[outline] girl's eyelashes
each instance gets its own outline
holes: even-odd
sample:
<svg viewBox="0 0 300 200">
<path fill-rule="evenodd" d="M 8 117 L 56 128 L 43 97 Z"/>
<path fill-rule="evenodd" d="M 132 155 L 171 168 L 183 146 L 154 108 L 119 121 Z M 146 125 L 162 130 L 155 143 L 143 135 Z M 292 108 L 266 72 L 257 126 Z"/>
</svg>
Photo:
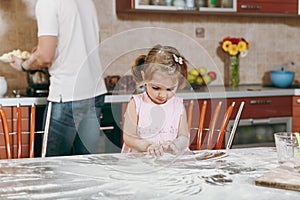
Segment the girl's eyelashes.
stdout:
<svg viewBox="0 0 300 200">
<path fill-rule="evenodd" d="M 152 89 L 155 90 L 160 90 L 160 87 L 152 86 Z"/>
<path fill-rule="evenodd" d="M 156 91 L 160 90 L 164 90 L 169 91 L 171 92 L 176 90 L 177 86 L 172 87 L 168 88 L 162 87 L 157 85 L 151 84 L 151 88 Z"/>
<path fill-rule="evenodd" d="M 161 90 L 162 88 L 158 86 L 152 86 L 152 89 L 155 90 Z M 167 91 L 173 91 L 175 89 L 173 88 L 166 88 Z"/>
</svg>

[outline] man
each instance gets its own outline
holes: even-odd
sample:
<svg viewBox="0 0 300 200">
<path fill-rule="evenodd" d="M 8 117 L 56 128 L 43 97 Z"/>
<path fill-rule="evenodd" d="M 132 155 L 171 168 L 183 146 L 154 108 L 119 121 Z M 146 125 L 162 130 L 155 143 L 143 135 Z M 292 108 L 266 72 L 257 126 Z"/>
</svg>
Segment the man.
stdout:
<svg viewBox="0 0 300 200">
<path fill-rule="evenodd" d="M 36 6 L 36 14 L 38 29 L 38 42 L 37 46 L 28 60 L 24 61 L 14 56 L 11 66 L 18 70 L 26 71 L 40 69 L 44 67 L 48 67 L 50 78 L 50 83 L 48 101 L 53 102 L 47 151 L 47 156 L 69 155 L 76 154 L 97 153 L 99 148 L 99 127 L 101 107 L 104 102 L 104 96 L 106 89 L 103 78 L 98 49 L 99 45 L 99 27 L 97 14 L 95 6 L 92 0 L 38 0 Z"/>
</svg>

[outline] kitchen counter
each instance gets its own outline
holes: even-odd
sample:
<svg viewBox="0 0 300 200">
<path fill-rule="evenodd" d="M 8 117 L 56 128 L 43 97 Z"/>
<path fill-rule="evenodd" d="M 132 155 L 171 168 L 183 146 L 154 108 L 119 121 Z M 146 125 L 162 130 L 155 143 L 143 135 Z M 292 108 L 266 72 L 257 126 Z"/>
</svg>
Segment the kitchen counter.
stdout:
<svg viewBox="0 0 300 200">
<path fill-rule="evenodd" d="M 166 154 L 160 158 L 154 158 L 143 153 L 129 154 L 99 154 L 62 157 L 53 157 L 29 159 L 0 160 L 0 199 L 7 199 L 196 199 L 241 199 L 245 200 L 260 199 L 268 200 L 299 199 L 299 192 L 260 186 L 255 185 L 255 180 L 266 173 L 271 171 L 279 166 L 277 160 L 275 148 L 249 148 L 245 149 L 231 149 L 227 151 L 197 151 L 190 155 L 181 155 L 177 156 Z M 291 171 L 286 171 L 286 176 L 293 175 Z"/>
<path fill-rule="evenodd" d="M 182 90 L 177 92 L 176 95 L 184 99 L 205 99 L 226 98 L 252 97 L 282 96 L 289 96 L 300 95 L 300 89 L 294 88 L 286 88 L 266 87 L 259 85 L 242 85 L 238 87 L 211 86 L 193 90 Z M 118 94 L 110 95 L 106 96 L 105 101 L 108 102 L 117 103 L 128 102 L 132 94 L 120 93 Z"/>
<path fill-rule="evenodd" d="M 31 106 L 32 104 L 39 105 L 44 105 L 48 102 L 47 101 L 46 97 L 3 97 L 5 98 L 0 98 L 0 104 L 3 106 L 16 106 L 18 103 L 23 106 Z"/>
<path fill-rule="evenodd" d="M 252 97 L 282 96 L 300 96 L 300 88 L 284 88 L 266 87 L 258 85 L 242 85 L 238 87 L 211 86 L 202 88 L 194 90 L 182 90 L 177 92 L 178 96 L 184 99 L 202 99 L 225 98 Z M 0 104 L 3 106 L 12 106 L 18 103 L 22 105 L 30 105 L 33 103 L 40 105 L 46 104 L 47 101 L 45 97 L 22 97 L 16 98 L 11 95 L 0 99 Z M 105 96 L 105 103 L 119 103 L 128 102 L 132 94 L 119 92 L 121 93 L 110 95 Z"/>
</svg>

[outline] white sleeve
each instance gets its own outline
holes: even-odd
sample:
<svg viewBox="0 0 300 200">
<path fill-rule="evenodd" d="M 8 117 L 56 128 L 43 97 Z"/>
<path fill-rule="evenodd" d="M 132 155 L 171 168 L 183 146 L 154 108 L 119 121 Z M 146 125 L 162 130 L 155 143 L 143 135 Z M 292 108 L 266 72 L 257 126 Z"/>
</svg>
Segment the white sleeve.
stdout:
<svg viewBox="0 0 300 200">
<path fill-rule="evenodd" d="M 37 20 L 38 32 L 38 36 L 58 36 L 58 22 L 57 9 L 58 11 L 57 5 L 55 0 L 38 0 L 37 4 L 36 5 L 35 12 Z"/>
</svg>

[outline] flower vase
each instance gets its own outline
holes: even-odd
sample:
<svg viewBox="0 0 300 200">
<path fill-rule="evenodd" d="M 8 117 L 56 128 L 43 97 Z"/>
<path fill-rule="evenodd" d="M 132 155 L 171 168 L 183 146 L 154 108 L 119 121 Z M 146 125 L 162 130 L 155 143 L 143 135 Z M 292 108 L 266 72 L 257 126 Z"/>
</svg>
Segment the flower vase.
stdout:
<svg viewBox="0 0 300 200">
<path fill-rule="evenodd" d="M 235 56 L 230 56 L 230 68 L 229 66 L 230 73 L 229 71 L 230 77 L 230 85 L 235 87 L 238 86 L 239 86 L 239 56 L 237 55 L 233 55 Z"/>
</svg>

